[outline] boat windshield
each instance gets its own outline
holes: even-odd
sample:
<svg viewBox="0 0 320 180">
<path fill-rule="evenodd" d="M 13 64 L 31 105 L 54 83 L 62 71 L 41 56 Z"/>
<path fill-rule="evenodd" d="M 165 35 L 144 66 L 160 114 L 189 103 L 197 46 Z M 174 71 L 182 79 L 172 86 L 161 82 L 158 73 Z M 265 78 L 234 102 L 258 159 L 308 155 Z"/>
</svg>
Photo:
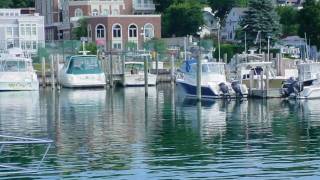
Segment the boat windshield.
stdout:
<svg viewBox="0 0 320 180">
<path fill-rule="evenodd" d="M 144 65 L 142 64 L 137 64 L 131 63 L 133 64 L 127 64 L 125 65 L 125 69 L 127 73 L 136 74 L 138 74 L 138 72 L 143 71 L 144 71 Z"/>
<path fill-rule="evenodd" d="M 3 72 L 26 72 L 27 70 L 27 65 L 25 61 L 13 60 L 7 60 L 5 61 L 0 61 L 0 71 Z"/>
<path fill-rule="evenodd" d="M 99 62 L 96 57 L 92 56 L 80 56 L 78 57 L 72 57 L 70 60 L 69 67 L 67 71 L 68 74 L 93 74 L 102 73 Z"/>
<path fill-rule="evenodd" d="M 224 75 L 225 73 L 225 71 L 224 64 L 203 64 L 202 67 L 202 73 L 218 74 L 220 74 Z"/>
</svg>

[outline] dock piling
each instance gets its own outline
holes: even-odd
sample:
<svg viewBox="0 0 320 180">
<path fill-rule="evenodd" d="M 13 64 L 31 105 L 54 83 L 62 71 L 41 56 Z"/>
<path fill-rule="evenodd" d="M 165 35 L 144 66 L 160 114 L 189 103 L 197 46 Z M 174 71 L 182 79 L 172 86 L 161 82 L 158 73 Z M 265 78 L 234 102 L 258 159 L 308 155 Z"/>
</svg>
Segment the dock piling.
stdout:
<svg viewBox="0 0 320 180">
<path fill-rule="evenodd" d="M 171 73 L 170 71 L 171 78 L 171 82 L 172 86 L 174 83 L 174 79 L 175 79 L 174 75 L 175 63 L 174 65 L 175 58 L 173 53 L 171 56 Z"/>
<path fill-rule="evenodd" d="M 197 66 L 197 100 L 200 101 L 201 99 L 201 95 L 202 97 L 201 92 L 201 82 L 202 76 L 201 78 L 202 74 L 202 69 L 201 56 L 198 57 Z"/>
<path fill-rule="evenodd" d="M 122 67 L 123 76 L 122 81 L 123 81 L 122 84 L 125 84 L 125 79 L 126 81 L 125 76 L 125 67 L 126 55 L 124 54 L 122 54 L 122 61 L 121 59 Z"/>
<path fill-rule="evenodd" d="M 249 94 L 252 95 L 252 92 L 254 84 L 254 70 L 250 70 L 250 77 L 249 90 Z"/>
<path fill-rule="evenodd" d="M 45 57 L 42 57 L 41 63 L 42 65 L 42 87 L 45 88 L 46 86 L 46 66 L 45 68 L 46 64 L 45 61 Z"/>
<path fill-rule="evenodd" d="M 52 55 L 50 56 L 51 62 L 51 69 L 50 67 L 51 73 L 51 85 L 52 89 L 55 89 L 55 76 L 54 71 L 55 73 L 54 61 L 55 57 L 54 59 L 54 55 Z"/>
<path fill-rule="evenodd" d="M 145 96 L 148 96 L 148 60 L 146 54 L 144 57 L 144 73 L 145 87 Z"/>
<path fill-rule="evenodd" d="M 109 59 L 108 57 L 109 63 L 109 85 L 111 89 L 113 86 L 113 61 L 111 51 L 109 54 Z"/>
<path fill-rule="evenodd" d="M 59 67 L 60 63 L 60 58 L 62 58 L 64 57 L 58 54 L 56 60 L 56 65 L 55 63 L 56 67 L 56 82 L 57 88 L 59 91 L 61 87 L 60 86 L 59 79 L 60 81 L 59 76 L 59 72 L 60 74 L 59 69 L 60 71 Z"/>
</svg>

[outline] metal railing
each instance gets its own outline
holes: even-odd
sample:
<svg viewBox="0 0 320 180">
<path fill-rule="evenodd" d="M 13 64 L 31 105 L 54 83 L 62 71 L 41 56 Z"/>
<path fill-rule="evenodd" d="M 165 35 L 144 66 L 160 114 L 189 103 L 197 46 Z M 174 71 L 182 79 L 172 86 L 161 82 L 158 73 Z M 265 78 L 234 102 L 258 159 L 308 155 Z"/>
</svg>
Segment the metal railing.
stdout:
<svg viewBox="0 0 320 180">
<path fill-rule="evenodd" d="M 17 166 L 6 164 L 0 164 L 0 171 L 2 167 L 3 168 L 7 170 L 9 170 L 0 174 L 5 174 L 5 175 L 9 174 L 24 173 L 33 173 L 38 172 L 44 160 L 47 155 L 53 141 L 51 140 L 38 139 L 34 138 L 21 137 L 5 135 L 0 135 L 0 138 L 5 139 L 7 139 L 4 141 L 0 141 L 0 153 L 1 155 L 3 151 L 6 146 L 21 145 L 45 145 L 46 149 L 36 167 L 32 167 L 28 168 Z"/>
</svg>

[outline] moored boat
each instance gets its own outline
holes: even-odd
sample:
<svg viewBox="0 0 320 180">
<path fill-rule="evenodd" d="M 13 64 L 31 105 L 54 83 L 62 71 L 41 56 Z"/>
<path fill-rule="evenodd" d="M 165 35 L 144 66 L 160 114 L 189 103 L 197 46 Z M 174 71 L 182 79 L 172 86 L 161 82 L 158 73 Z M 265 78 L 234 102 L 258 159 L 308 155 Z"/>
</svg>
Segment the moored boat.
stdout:
<svg viewBox="0 0 320 180">
<path fill-rule="evenodd" d="M 123 84 L 125 86 L 143 86 L 145 85 L 144 70 L 144 63 L 142 62 L 126 62 L 125 65 L 125 71 L 124 76 L 125 76 Z M 148 75 L 148 86 L 155 86 L 156 84 L 157 76 L 148 72 L 147 77 Z"/>
<path fill-rule="evenodd" d="M 316 99 L 320 98 L 320 63 L 311 61 L 310 61 L 298 64 L 298 69 L 299 75 L 297 80 L 292 78 L 286 81 L 283 85 L 281 93 L 282 93 L 283 97 L 287 97 L 299 99 Z"/>
<path fill-rule="evenodd" d="M 37 76 L 34 69 L 33 68 L 32 63 L 32 59 L 28 57 L 24 56 L 24 55 L 21 49 L 13 48 L 15 49 L 9 49 L 9 51 L 0 55 L 0 91 L 35 91 L 39 90 L 39 82 L 37 78 Z"/>
<path fill-rule="evenodd" d="M 63 87 L 72 88 L 80 88 L 101 87 L 105 87 L 106 83 L 106 79 L 100 63 L 96 56 L 92 55 L 76 55 L 70 57 L 66 60 L 64 65 L 59 72 L 59 77 L 58 79 L 60 83 Z"/>
<path fill-rule="evenodd" d="M 208 62 L 203 59 L 202 66 L 201 91 L 201 98 L 210 98 L 214 99 L 221 98 L 226 98 L 245 97 L 249 94 L 246 86 L 236 81 L 232 82 L 227 82 L 226 74 L 225 69 L 225 63 L 213 62 Z M 197 60 L 189 60 L 184 62 L 181 67 L 176 80 L 178 86 L 181 86 L 184 90 L 187 96 L 196 97 L 197 93 L 197 80 L 196 76 L 197 72 Z"/>
</svg>

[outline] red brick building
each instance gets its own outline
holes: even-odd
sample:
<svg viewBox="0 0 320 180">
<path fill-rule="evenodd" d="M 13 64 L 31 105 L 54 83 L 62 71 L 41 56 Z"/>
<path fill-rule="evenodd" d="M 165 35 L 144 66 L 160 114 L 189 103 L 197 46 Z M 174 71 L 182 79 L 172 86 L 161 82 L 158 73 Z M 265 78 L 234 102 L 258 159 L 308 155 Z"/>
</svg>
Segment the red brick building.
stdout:
<svg viewBox="0 0 320 180">
<path fill-rule="evenodd" d="M 161 38 L 161 15 L 154 15 L 155 6 L 151 0 L 112 0 L 114 1 L 99 0 L 91 1 L 69 1 L 69 13 L 71 21 L 76 25 L 77 20 L 84 17 L 88 19 L 88 35 L 89 41 L 94 42 L 106 49 L 123 49 L 128 42 L 135 43 L 140 48 L 144 41 L 153 38 Z"/>
</svg>

